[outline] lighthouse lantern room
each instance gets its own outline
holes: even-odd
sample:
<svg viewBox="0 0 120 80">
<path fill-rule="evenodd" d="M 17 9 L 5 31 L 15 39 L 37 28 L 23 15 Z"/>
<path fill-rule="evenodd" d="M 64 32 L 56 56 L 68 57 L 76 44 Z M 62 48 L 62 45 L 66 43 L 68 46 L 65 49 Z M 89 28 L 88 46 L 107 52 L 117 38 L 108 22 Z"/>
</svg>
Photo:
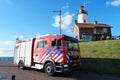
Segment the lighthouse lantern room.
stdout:
<svg viewBox="0 0 120 80">
<path fill-rule="evenodd" d="M 78 17 L 78 21 L 76 22 L 81 23 L 88 23 L 88 16 L 87 18 L 88 15 L 84 8 L 84 6 L 81 6 L 79 10 Z"/>
</svg>

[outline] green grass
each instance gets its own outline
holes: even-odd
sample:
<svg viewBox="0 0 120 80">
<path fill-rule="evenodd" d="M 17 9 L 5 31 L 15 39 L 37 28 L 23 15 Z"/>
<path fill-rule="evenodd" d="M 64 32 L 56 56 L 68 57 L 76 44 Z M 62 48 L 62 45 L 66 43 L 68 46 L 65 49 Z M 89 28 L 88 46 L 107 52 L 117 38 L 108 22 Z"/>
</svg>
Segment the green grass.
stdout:
<svg viewBox="0 0 120 80">
<path fill-rule="evenodd" d="M 120 40 L 107 40 L 103 41 L 99 41 L 85 42 L 80 42 L 80 46 L 81 52 L 82 61 L 81 70 L 84 71 L 89 72 L 93 72 L 102 74 L 106 74 L 115 75 L 120 77 Z"/>
</svg>

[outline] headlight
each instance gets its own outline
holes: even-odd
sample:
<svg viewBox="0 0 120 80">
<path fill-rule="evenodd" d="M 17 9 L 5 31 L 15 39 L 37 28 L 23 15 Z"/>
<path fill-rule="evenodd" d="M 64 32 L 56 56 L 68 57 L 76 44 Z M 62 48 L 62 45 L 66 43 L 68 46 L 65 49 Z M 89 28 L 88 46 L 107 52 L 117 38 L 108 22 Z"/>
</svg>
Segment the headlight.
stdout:
<svg viewBox="0 0 120 80">
<path fill-rule="evenodd" d="M 68 67 L 68 64 L 65 64 L 62 66 L 67 67 Z"/>
</svg>

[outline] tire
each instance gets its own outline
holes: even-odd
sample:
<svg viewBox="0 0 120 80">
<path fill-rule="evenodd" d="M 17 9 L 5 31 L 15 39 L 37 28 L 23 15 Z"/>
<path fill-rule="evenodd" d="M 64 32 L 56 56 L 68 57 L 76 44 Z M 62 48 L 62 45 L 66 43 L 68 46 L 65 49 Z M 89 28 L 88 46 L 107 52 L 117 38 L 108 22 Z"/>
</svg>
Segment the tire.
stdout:
<svg viewBox="0 0 120 80">
<path fill-rule="evenodd" d="M 53 64 L 49 62 L 49 64 L 48 62 L 45 66 L 45 72 L 47 75 L 52 76 L 54 75 L 54 65 Z"/>
<path fill-rule="evenodd" d="M 24 69 L 24 62 L 22 61 L 21 60 L 18 64 L 18 68 L 23 69 Z"/>
</svg>

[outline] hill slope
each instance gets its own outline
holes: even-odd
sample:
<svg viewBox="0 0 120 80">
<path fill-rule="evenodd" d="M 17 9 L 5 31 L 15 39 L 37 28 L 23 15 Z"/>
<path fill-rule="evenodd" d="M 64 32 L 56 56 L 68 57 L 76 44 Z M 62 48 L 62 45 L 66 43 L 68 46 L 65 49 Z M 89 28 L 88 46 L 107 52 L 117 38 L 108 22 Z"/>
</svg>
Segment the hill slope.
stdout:
<svg viewBox="0 0 120 80">
<path fill-rule="evenodd" d="M 81 70 L 89 72 L 95 72 L 103 74 L 119 75 L 120 77 L 120 40 L 107 40 L 103 41 L 99 41 L 85 42 L 80 42 L 81 55 L 82 59 L 82 63 Z"/>
</svg>

